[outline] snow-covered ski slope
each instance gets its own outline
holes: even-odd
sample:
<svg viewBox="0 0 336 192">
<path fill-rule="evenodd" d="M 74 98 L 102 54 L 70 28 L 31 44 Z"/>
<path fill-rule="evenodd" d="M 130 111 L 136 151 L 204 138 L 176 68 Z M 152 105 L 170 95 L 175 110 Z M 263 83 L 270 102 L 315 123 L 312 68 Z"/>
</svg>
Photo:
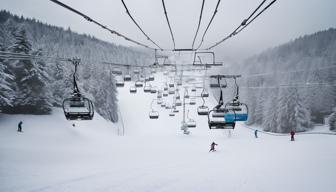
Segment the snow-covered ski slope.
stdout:
<svg viewBox="0 0 336 192">
<path fill-rule="evenodd" d="M 259 138 L 255 139 L 252 131 L 239 124 L 229 138 L 229 132 L 221 130 L 209 130 L 206 125 L 207 117 L 197 117 L 195 108 L 202 103 L 197 99 L 197 105 L 192 107 L 190 117 L 197 119 L 197 128 L 191 130 L 191 135 L 184 135 L 180 129 L 182 117 L 181 112 L 175 117 L 168 117 L 168 111 L 154 105 L 161 115 L 158 120 L 149 120 L 150 102 L 157 94 L 144 93 L 140 90 L 134 95 L 129 93 L 130 82 L 125 87 L 119 89 L 119 99 L 120 109 L 125 127 L 125 136 L 118 136 L 118 126 L 109 123 L 96 114 L 93 121 L 75 121 L 75 127 L 71 126 L 73 122 L 66 121 L 61 109 L 55 109 L 52 115 L 43 116 L 23 115 L 0 115 L 0 192 L 58 192 L 62 191 L 71 192 L 75 191 L 86 192 L 99 191 L 124 192 L 161 191 L 169 192 L 186 191 L 195 192 L 213 191 L 217 192 L 230 191 L 296 191 L 319 191 L 328 192 L 335 191 L 336 161 L 336 137 L 327 135 L 298 135 L 295 142 L 290 142 L 289 137 L 281 137 L 259 134 Z M 208 153 L 211 141 L 218 143 L 217 151 L 213 153 Z M 21 119 L 23 123 L 23 133 L 16 133 L 17 124 Z M 172 95 L 169 99 L 172 103 Z"/>
</svg>

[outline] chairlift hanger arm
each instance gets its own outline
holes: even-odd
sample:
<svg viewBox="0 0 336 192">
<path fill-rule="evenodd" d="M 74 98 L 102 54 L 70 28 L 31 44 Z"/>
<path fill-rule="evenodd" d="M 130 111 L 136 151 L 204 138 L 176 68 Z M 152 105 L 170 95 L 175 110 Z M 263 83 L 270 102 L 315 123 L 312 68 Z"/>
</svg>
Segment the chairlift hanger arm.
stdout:
<svg viewBox="0 0 336 192">
<path fill-rule="evenodd" d="M 169 21 L 166 8 L 164 0 L 162 0 L 162 4 L 163 6 L 164 12 L 166 19 L 170 32 L 173 43 L 173 47 L 175 50 L 175 41 L 171 26 Z"/>
<path fill-rule="evenodd" d="M 240 75 L 210 75 L 210 78 L 214 78 L 217 79 L 218 77 L 221 78 L 231 78 L 236 79 L 234 78 L 239 78 L 242 76 Z"/>
</svg>

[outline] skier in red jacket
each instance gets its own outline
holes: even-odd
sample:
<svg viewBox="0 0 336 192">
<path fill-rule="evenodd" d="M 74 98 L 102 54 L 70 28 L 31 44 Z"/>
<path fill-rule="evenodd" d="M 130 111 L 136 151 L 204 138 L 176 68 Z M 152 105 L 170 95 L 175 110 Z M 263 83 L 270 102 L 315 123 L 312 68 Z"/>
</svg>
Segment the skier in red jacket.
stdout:
<svg viewBox="0 0 336 192">
<path fill-rule="evenodd" d="M 291 141 L 294 141 L 294 137 L 295 133 L 293 130 L 290 132 L 291 137 Z"/>
</svg>

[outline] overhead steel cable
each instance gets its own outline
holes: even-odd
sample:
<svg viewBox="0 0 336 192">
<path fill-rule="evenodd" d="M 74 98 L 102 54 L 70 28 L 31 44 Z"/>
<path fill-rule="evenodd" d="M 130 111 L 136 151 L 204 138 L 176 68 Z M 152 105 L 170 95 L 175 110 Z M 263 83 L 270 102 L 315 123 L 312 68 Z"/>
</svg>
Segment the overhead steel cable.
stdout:
<svg viewBox="0 0 336 192">
<path fill-rule="evenodd" d="M 143 34 L 147 39 L 148 40 L 150 41 L 157 47 L 162 51 L 164 50 L 155 42 L 149 37 L 139 25 L 132 16 L 129 11 L 127 6 L 124 1 L 125 0 L 121 0 L 121 1 L 123 5 L 126 10 L 126 12 L 133 22 Z"/>
<path fill-rule="evenodd" d="M 175 50 L 175 40 L 174 37 L 171 27 L 168 17 L 166 9 L 164 0 L 162 0 L 162 4 L 163 6 L 164 12 L 166 19 L 170 32 L 173 43 L 173 47 L 174 47 L 173 49 Z"/>
<path fill-rule="evenodd" d="M 223 38 L 223 39 L 211 46 L 205 49 L 208 50 L 209 50 L 217 46 L 225 41 L 230 38 L 236 35 L 242 31 L 244 29 L 258 17 L 272 5 L 278 0 L 274 0 L 271 2 L 262 10 L 255 16 L 253 18 L 253 16 L 261 7 L 265 2 L 267 0 L 263 0 L 259 5 L 252 13 L 248 18 L 243 20 L 241 24 L 232 32 L 227 36 Z"/>
<path fill-rule="evenodd" d="M 58 61 L 72 61 L 72 59 L 52 56 L 37 55 L 21 53 L 17 53 L 2 51 L 0 51 L 0 59 L 7 60 L 29 60 L 48 59 Z M 154 66 L 148 65 L 142 65 L 140 66 L 128 64 L 117 63 L 102 61 L 94 61 L 96 63 L 108 64 L 110 65 L 124 67 L 144 68 L 151 68 Z M 156 66 L 159 67 L 169 67 L 165 65 L 159 65 L 161 66 Z M 94 62 L 93 61 L 89 61 L 92 62 Z"/>
<path fill-rule="evenodd" d="M 197 28 L 193 41 L 192 45 L 192 49 L 194 49 L 194 44 L 197 37 L 201 22 L 203 13 L 204 6 L 205 0 L 203 0 L 202 3 L 201 12 L 200 13 L 199 20 Z"/>
<path fill-rule="evenodd" d="M 276 0 L 274 0 L 269 4 L 261 11 L 249 21 L 240 29 L 235 33 L 238 33 L 240 32 L 245 28 L 251 23 L 265 11 L 274 3 L 275 3 Z"/>
<path fill-rule="evenodd" d="M 207 26 L 205 31 L 204 32 L 202 36 L 201 42 L 200 43 L 196 49 L 197 50 L 200 48 L 204 41 L 205 36 L 214 18 L 218 11 L 219 3 L 220 5 L 221 0 L 218 0 L 215 10 L 210 20 L 210 21 Z"/>
<path fill-rule="evenodd" d="M 143 47 L 150 49 L 156 49 L 149 46 L 134 40 L 116 31 L 111 29 L 104 25 L 100 23 L 88 16 L 69 6 L 57 0 L 49 0 L 51 1 L 62 7 L 71 11 L 81 16 L 86 19 L 86 20 L 95 24 L 108 31 L 112 34 L 114 34 L 118 36 L 123 38 L 128 41 L 136 44 Z"/>
</svg>

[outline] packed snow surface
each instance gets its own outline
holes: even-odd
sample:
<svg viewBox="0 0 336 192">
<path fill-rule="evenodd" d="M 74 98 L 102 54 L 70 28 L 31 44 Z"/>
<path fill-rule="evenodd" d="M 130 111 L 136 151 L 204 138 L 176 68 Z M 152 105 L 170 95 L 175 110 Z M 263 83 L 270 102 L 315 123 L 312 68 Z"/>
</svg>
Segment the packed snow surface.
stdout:
<svg viewBox="0 0 336 192">
<path fill-rule="evenodd" d="M 207 126 L 207 118 L 196 115 L 196 107 L 202 104 L 198 98 L 196 106 L 187 106 L 190 111 L 189 116 L 197 121 L 197 128 L 191 129 L 191 135 L 184 135 L 180 129 L 182 117 L 182 107 L 178 107 L 181 112 L 174 117 L 169 117 L 169 112 L 154 103 L 153 107 L 160 113 L 159 119 L 153 120 L 149 119 L 150 103 L 157 95 L 144 92 L 139 88 L 137 94 L 129 94 L 129 87 L 131 83 L 127 82 L 124 88 L 119 89 L 119 104 L 124 126 L 124 131 L 121 123 L 115 124 L 106 121 L 97 114 L 92 121 L 66 121 L 62 111 L 56 108 L 51 115 L 38 116 L 28 115 L 0 115 L 0 192 L 58 192 L 62 191 L 71 192 L 76 191 L 85 192 L 100 191 L 123 192 L 156 191 L 169 192 L 188 191 L 192 192 L 255 191 L 295 191 L 314 192 L 319 191 L 328 192 L 335 191 L 336 161 L 336 137 L 328 135 L 298 135 L 295 142 L 291 142 L 289 135 L 278 137 L 259 133 L 259 138 L 254 138 L 254 132 L 246 128 L 244 124 L 237 124 L 235 131 L 209 130 Z M 16 132 L 17 124 L 21 119 L 23 123 L 23 133 Z M 218 144 L 216 152 L 209 152 L 210 145 L 213 141 Z M 164 101 L 172 103 L 172 95 Z M 208 99 L 208 103 L 213 103 L 212 99 Z"/>
</svg>

